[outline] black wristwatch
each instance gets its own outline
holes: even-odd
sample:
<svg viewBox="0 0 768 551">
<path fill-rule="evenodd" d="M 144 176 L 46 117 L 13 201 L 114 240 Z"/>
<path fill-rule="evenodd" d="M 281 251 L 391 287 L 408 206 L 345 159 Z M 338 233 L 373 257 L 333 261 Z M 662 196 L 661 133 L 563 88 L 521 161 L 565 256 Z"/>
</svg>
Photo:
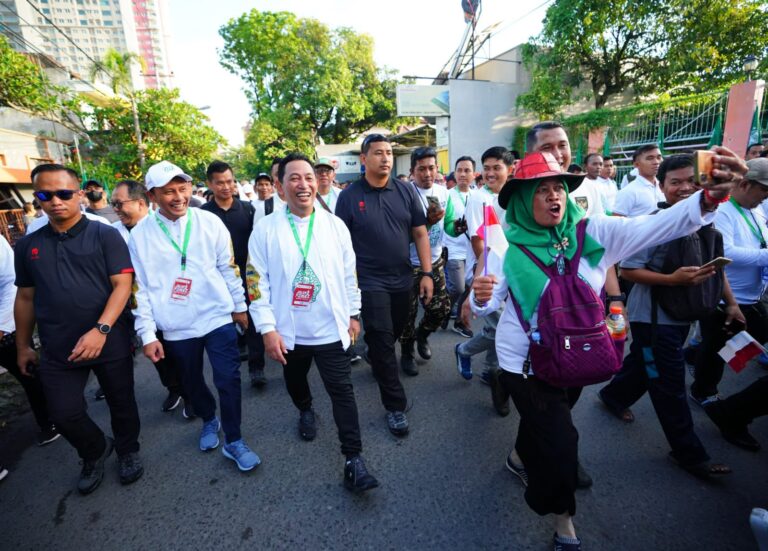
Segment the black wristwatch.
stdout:
<svg viewBox="0 0 768 551">
<path fill-rule="evenodd" d="M 421 271 L 420 274 L 421 277 L 428 277 L 432 278 L 433 276 L 434 275 L 432 271 Z"/>
<path fill-rule="evenodd" d="M 110 325 L 106 324 L 98 323 L 95 326 L 101 334 L 102 334 L 106 335 L 110 333 L 112 329 Z"/>
<path fill-rule="evenodd" d="M 618 295 L 608 295 L 606 298 L 607 302 L 621 302 L 626 303 L 626 293 L 622 293 Z"/>
<path fill-rule="evenodd" d="M 361 317 L 360 314 L 357 314 L 355 315 L 348 316 L 351 317 L 349 318 L 356 321 L 359 322 L 361 321 Z"/>
</svg>

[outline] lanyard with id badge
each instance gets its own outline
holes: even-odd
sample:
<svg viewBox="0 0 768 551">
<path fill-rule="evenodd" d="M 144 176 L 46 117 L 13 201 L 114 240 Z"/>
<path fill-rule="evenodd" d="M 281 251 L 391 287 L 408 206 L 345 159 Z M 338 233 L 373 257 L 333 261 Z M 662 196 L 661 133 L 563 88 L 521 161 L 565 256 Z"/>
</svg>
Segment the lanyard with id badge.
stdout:
<svg viewBox="0 0 768 551">
<path fill-rule="evenodd" d="M 760 248 L 764 249 L 768 248 L 768 245 L 757 220 L 751 210 L 749 211 L 754 224 L 747 217 L 742 207 L 731 197 L 730 201 L 736 209 L 741 215 L 748 226 L 751 232 L 758 240 L 760 244 Z M 763 266 L 761 269 L 761 277 L 763 288 L 768 287 L 768 266 Z"/>
<path fill-rule="evenodd" d="M 310 311 L 312 303 L 316 302 L 317 296 L 321 289 L 321 284 L 319 279 L 316 274 L 307 261 L 310 246 L 313 233 L 313 229 L 315 213 L 314 210 L 310 217 L 307 233 L 306 242 L 303 246 L 296 226 L 290 214 L 290 210 L 286 206 L 286 212 L 291 229 L 296 243 L 302 255 L 302 263 L 292 283 L 292 292 L 291 309 L 299 311 Z"/>
<path fill-rule="evenodd" d="M 181 274 L 173 282 L 169 299 L 169 303 L 185 306 L 188 305 L 192 283 L 191 279 L 184 277 L 187 263 L 187 251 L 190 239 L 192 222 L 192 214 L 189 210 L 184 234 L 183 243 L 181 247 L 176 243 L 164 222 L 155 214 L 154 218 L 165 235 L 167 236 L 173 247 L 181 256 Z"/>
</svg>

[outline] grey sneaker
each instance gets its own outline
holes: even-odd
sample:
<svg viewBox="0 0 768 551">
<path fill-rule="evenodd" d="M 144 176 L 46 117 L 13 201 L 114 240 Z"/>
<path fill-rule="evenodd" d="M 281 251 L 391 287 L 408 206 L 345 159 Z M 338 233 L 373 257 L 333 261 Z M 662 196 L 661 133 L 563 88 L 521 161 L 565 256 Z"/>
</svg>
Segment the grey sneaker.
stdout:
<svg viewBox="0 0 768 551">
<path fill-rule="evenodd" d="M 103 478 L 104 472 L 104 464 L 107 458 L 113 452 L 113 439 L 109 437 L 105 436 L 105 449 L 102 455 L 98 459 L 91 461 L 83 461 L 83 465 L 77 487 L 80 494 L 85 495 L 92 493 L 100 484 Z"/>
<path fill-rule="evenodd" d="M 407 418 L 404 412 L 396 411 L 391 411 L 386 414 L 387 423 L 390 431 L 393 435 L 400 437 L 407 435 L 409 431 L 409 426 Z"/>
</svg>

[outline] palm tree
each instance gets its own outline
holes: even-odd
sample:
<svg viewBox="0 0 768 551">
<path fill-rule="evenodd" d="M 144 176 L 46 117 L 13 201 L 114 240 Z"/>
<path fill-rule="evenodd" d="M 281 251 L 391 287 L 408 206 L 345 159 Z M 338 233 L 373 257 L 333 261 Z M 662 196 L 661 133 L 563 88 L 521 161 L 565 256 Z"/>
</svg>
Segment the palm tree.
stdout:
<svg viewBox="0 0 768 551">
<path fill-rule="evenodd" d="M 134 63 L 138 63 L 141 67 L 143 72 L 146 72 L 146 63 L 142 56 L 131 52 L 121 53 L 111 47 L 105 53 L 102 59 L 91 67 L 89 74 L 92 82 L 103 76 L 114 93 L 125 95 L 130 101 L 133 114 L 137 145 L 141 169 L 145 169 L 145 157 L 137 107 L 131 73 L 131 68 Z"/>
</svg>

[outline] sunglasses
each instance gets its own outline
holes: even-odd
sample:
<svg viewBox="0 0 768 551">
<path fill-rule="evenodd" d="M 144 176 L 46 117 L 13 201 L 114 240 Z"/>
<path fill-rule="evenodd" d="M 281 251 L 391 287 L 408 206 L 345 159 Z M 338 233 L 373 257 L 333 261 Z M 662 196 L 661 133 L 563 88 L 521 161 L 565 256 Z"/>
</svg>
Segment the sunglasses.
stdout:
<svg viewBox="0 0 768 551">
<path fill-rule="evenodd" d="M 129 199 L 131 200 L 119 201 L 113 201 L 109 203 L 112 207 L 112 208 L 117 210 L 121 210 L 124 204 L 127 203 L 137 201 L 137 199 Z"/>
<path fill-rule="evenodd" d="M 33 194 L 38 200 L 43 202 L 47 202 L 52 200 L 54 196 L 64 201 L 70 200 L 78 191 L 66 189 L 68 190 L 44 191 L 35 191 Z"/>
</svg>

